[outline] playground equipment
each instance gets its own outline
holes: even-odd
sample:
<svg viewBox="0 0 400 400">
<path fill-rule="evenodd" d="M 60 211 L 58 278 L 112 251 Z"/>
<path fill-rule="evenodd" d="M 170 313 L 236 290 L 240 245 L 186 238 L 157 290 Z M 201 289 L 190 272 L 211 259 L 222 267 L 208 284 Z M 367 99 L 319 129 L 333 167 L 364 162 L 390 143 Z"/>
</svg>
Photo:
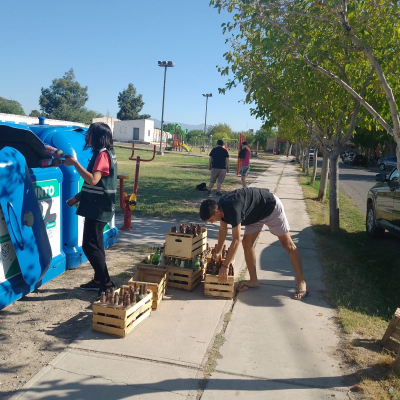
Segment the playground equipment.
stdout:
<svg viewBox="0 0 400 400">
<path fill-rule="evenodd" d="M 193 152 L 193 149 L 186 145 L 187 144 L 179 143 L 181 142 L 177 139 L 167 139 L 167 143 L 168 141 L 170 145 L 171 146 L 165 147 L 165 150 L 172 150 L 175 148 L 181 147 L 185 149 L 188 152 Z"/>
<path fill-rule="evenodd" d="M 184 148 L 187 152 L 193 152 L 193 149 L 189 147 L 185 144 L 180 144 L 180 146 Z"/>
<path fill-rule="evenodd" d="M 124 212 L 124 223 L 121 229 L 124 230 L 129 230 L 133 229 L 131 223 L 132 212 L 135 208 L 137 204 L 137 200 L 138 180 L 139 174 L 140 162 L 149 162 L 154 160 L 156 151 L 156 145 L 154 145 L 153 154 L 152 158 L 147 160 L 143 159 L 139 156 L 133 159 L 135 147 L 134 149 L 134 142 L 132 145 L 132 153 L 128 160 L 136 161 L 136 165 L 134 186 L 133 193 L 129 196 L 124 190 L 124 180 L 129 179 L 129 175 L 125 174 L 119 174 L 118 178 L 120 181 L 120 206 Z"/>
<path fill-rule="evenodd" d="M 66 269 L 75 268 L 87 260 L 82 249 L 83 223 L 84 219 L 75 214 L 76 208 L 67 206 L 65 202 L 79 192 L 83 182 L 74 167 L 65 167 L 59 159 L 60 153 L 58 149 L 77 158 L 82 165 L 86 166 L 91 156 L 90 150 L 83 151 L 86 128 L 74 126 L 50 126 L 44 124 L 44 118 L 40 117 L 39 124 L 27 125 L 8 123 L 0 123 L 0 310 L 4 307 L 65 272 Z M 104 242 L 106 248 L 117 241 L 117 229 L 112 222 L 104 230 Z M 39 165 L 51 165 L 47 168 L 40 168 Z"/>
</svg>

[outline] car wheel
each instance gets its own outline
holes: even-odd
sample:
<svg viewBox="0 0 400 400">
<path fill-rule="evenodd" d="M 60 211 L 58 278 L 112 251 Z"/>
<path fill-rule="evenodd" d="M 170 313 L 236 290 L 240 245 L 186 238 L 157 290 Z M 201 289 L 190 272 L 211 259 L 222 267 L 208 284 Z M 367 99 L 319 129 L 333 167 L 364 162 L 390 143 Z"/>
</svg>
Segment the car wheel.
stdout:
<svg viewBox="0 0 400 400">
<path fill-rule="evenodd" d="M 373 210 L 373 205 L 374 204 L 370 203 L 367 208 L 366 223 L 366 230 L 367 234 L 370 238 L 375 239 L 381 238 L 384 236 L 385 230 L 381 228 L 376 225 L 374 209 Z"/>
<path fill-rule="evenodd" d="M 380 164 L 379 169 L 380 167 L 380 170 L 384 171 L 386 168 L 384 163 Z"/>
</svg>

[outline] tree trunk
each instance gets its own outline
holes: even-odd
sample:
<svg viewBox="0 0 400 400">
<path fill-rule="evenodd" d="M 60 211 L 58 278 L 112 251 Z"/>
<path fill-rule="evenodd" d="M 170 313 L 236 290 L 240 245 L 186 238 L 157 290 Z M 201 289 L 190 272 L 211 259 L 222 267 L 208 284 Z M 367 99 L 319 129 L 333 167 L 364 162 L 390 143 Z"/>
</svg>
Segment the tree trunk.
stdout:
<svg viewBox="0 0 400 400">
<path fill-rule="evenodd" d="M 323 161 L 322 165 L 321 174 L 320 186 L 317 200 L 322 201 L 324 201 L 326 197 L 327 181 L 328 170 L 329 162 L 328 154 L 324 151 L 323 156 Z"/>
<path fill-rule="evenodd" d="M 300 163 L 299 154 L 299 144 L 297 141 L 296 146 L 296 152 L 295 156 L 297 164 L 298 163 Z"/>
<path fill-rule="evenodd" d="M 315 147 L 314 155 L 313 166 L 313 170 L 311 180 L 311 185 L 313 186 L 315 183 L 316 176 L 317 170 L 318 152 L 318 147 Z"/>
<path fill-rule="evenodd" d="M 309 176 L 310 174 L 309 168 L 310 158 L 310 148 L 308 145 L 306 148 L 306 153 L 305 157 L 306 161 L 306 176 Z"/>
<path fill-rule="evenodd" d="M 339 170 L 338 166 L 339 156 L 338 152 L 332 151 L 329 156 L 329 187 L 330 191 L 329 196 L 330 222 L 330 229 L 331 233 L 336 234 L 340 232 L 339 213 Z"/>
</svg>

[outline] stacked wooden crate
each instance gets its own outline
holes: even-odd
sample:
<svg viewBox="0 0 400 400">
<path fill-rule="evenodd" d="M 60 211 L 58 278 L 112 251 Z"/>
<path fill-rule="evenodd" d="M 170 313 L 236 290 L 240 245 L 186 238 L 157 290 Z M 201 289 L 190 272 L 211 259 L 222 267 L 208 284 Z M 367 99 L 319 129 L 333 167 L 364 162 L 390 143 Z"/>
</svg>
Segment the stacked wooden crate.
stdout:
<svg viewBox="0 0 400 400">
<path fill-rule="evenodd" d="M 158 268 L 145 264 L 138 264 L 137 266 L 138 270 L 134 276 L 128 282 L 128 286 L 134 286 L 135 281 L 138 285 L 142 284 L 147 283 L 147 288 L 153 292 L 153 298 L 152 309 L 156 310 L 162 299 L 166 291 L 167 281 L 167 273 L 165 268 Z"/>
<path fill-rule="evenodd" d="M 165 250 L 165 256 L 182 260 L 193 260 L 197 255 L 201 255 L 206 248 L 207 234 L 207 228 L 202 228 L 202 233 L 196 236 L 189 234 L 176 233 L 168 232 L 166 235 Z M 199 268 L 195 270 L 166 265 L 168 276 L 168 286 L 179 289 L 189 291 L 193 290 L 203 279 L 203 269 Z"/>
<path fill-rule="evenodd" d="M 146 296 L 141 300 L 135 304 L 126 307 L 104 303 L 97 301 L 93 304 L 92 311 L 93 311 L 92 328 L 93 330 L 114 335 L 121 337 L 125 337 L 129 333 L 148 317 L 150 316 L 152 310 L 153 296 L 153 292 L 149 289 Z M 124 286 L 124 289 L 129 290 L 129 286 Z M 120 289 L 119 289 L 114 292 L 119 293 Z"/>
<path fill-rule="evenodd" d="M 228 276 L 227 283 L 223 284 L 218 282 L 219 276 L 205 273 L 204 276 L 204 295 L 207 297 L 217 297 L 227 299 L 232 299 L 234 296 L 234 276 Z M 210 262 L 211 257 L 206 261 Z"/>
</svg>

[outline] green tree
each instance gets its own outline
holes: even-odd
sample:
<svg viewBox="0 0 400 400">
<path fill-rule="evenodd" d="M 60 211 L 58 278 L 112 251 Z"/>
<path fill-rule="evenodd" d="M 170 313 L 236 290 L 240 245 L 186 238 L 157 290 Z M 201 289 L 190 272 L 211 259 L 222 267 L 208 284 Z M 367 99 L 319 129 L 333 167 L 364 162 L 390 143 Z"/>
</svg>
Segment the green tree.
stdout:
<svg viewBox="0 0 400 400">
<path fill-rule="evenodd" d="M 163 129 L 165 132 L 169 132 L 174 129 L 174 125 L 176 124 L 173 123 L 168 123 L 163 125 Z"/>
<path fill-rule="evenodd" d="M 42 116 L 42 113 L 40 111 L 36 110 L 32 110 L 29 115 L 31 117 L 37 117 Z"/>
<path fill-rule="evenodd" d="M 206 136 L 203 130 L 192 130 L 187 133 L 187 140 L 189 144 L 194 145 L 202 145 L 204 140 Z"/>
<path fill-rule="evenodd" d="M 19 115 L 25 115 L 25 113 L 20 103 L 14 100 L 9 100 L 2 97 L 0 97 L 0 113 L 10 114 Z"/>
<path fill-rule="evenodd" d="M 267 139 L 269 138 L 273 138 L 277 137 L 277 131 L 272 129 L 271 127 L 270 129 L 264 128 L 260 128 L 260 129 L 256 131 L 254 139 L 255 144 L 257 141 L 261 147 L 264 148 L 267 146 Z"/>
<path fill-rule="evenodd" d="M 57 78 L 53 80 L 51 86 L 48 88 L 41 88 L 41 94 L 39 100 L 40 110 L 49 116 L 57 109 L 62 109 L 65 105 L 74 109 L 79 109 L 83 107 L 89 98 L 87 92 L 88 88 L 87 86 L 83 87 L 75 79 L 75 74 L 72 68 L 66 72 L 62 78 Z"/>
<path fill-rule="evenodd" d="M 51 114 L 51 118 L 54 119 L 70 121 L 75 122 L 79 122 L 87 125 L 91 124 L 93 119 L 103 117 L 104 115 L 95 111 L 89 110 L 86 107 L 76 108 L 67 105 L 63 105 L 59 107 Z"/>
<path fill-rule="evenodd" d="M 400 77 L 398 63 L 398 55 L 400 48 L 400 37 L 397 24 L 392 22 L 400 19 L 400 9 L 397 2 L 382 0 L 379 5 L 373 0 L 354 0 L 306 2 L 301 0 L 211 0 L 211 4 L 219 10 L 226 8 L 235 14 L 233 23 L 223 24 L 225 31 L 230 32 L 237 28 L 241 30 L 236 39 L 239 43 L 245 36 L 248 41 L 248 31 L 253 30 L 252 42 L 247 41 L 247 45 L 262 46 L 268 53 L 271 38 L 277 39 L 302 62 L 304 66 L 326 77 L 346 91 L 353 99 L 355 103 L 361 104 L 366 112 L 374 119 L 393 137 L 397 144 L 398 165 L 400 169 L 400 118 L 396 98 L 399 94 L 400 86 Z"/>
<path fill-rule="evenodd" d="M 117 118 L 121 120 L 128 120 L 147 119 L 151 117 L 149 114 L 145 114 L 141 115 L 139 114 L 145 104 L 142 99 L 142 95 L 137 93 L 136 89 L 132 83 L 129 83 L 128 88 L 119 93 L 118 98 L 118 104 L 120 108 L 119 112 L 117 114 Z M 165 126 L 164 127 L 164 131 L 166 131 Z"/>
<path fill-rule="evenodd" d="M 218 123 L 220 124 L 212 125 L 208 130 L 208 137 L 212 136 L 212 140 L 213 144 L 215 144 L 217 140 L 222 140 L 227 138 L 231 138 L 232 132 L 232 131 L 228 124 L 222 123 Z"/>
</svg>

